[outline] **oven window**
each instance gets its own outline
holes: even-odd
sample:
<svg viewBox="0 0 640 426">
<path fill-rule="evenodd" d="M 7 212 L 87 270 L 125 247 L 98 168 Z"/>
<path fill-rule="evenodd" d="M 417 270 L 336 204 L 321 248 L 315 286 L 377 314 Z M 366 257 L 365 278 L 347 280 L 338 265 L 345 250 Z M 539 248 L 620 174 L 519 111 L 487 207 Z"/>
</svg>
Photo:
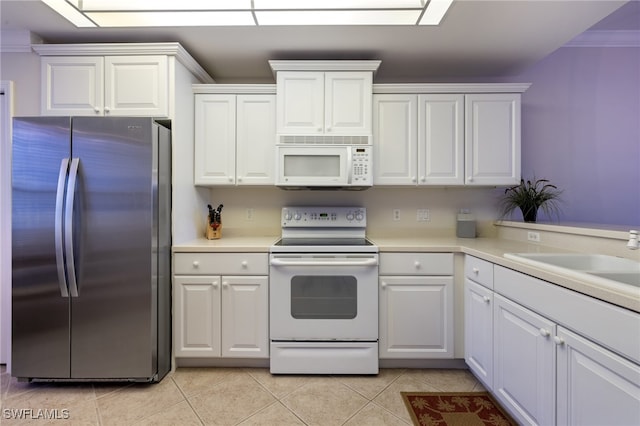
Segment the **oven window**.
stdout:
<svg viewBox="0 0 640 426">
<path fill-rule="evenodd" d="M 291 278 L 291 316 L 296 319 L 354 319 L 357 315 L 357 279 L 353 276 L 338 276 L 298 275 Z"/>
<path fill-rule="evenodd" d="M 284 177 L 340 177 L 340 155 L 286 155 L 284 158 Z"/>
</svg>

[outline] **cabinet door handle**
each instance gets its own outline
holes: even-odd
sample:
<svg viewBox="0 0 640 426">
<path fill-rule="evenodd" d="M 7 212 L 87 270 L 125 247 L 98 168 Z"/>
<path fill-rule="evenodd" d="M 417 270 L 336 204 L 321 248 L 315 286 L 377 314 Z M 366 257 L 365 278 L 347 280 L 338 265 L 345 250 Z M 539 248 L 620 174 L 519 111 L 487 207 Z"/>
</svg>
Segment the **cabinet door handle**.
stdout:
<svg viewBox="0 0 640 426">
<path fill-rule="evenodd" d="M 99 114 L 100 113 L 100 109 L 97 107 L 95 107 L 94 110 L 96 114 Z"/>
<path fill-rule="evenodd" d="M 110 113 L 110 109 L 109 107 L 105 107 L 104 110 L 105 114 L 109 114 Z"/>
<path fill-rule="evenodd" d="M 555 343 L 555 344 L 559 346 L 564 345 L 565 341 L 564 338 L 561 337 L 556 335 L 553 339 Z"/>
<path fill-rule="evenodd" d="M 467 181 L 468 180 L 470 182 L 474 181 L 473 180 L 473 177 L 468 177 Z"/>
<path fill-rule="evenodd" d="M 473 266 L 472 271 L 474 274 L 478 275 L 480 271 L 477 267 L 474 267 Z"/>
<path fill-rule="evenodd" d="M 484 296 L 483 299 L 484 302 L 488 304 L 489 302 L 490 304 L 491 298 L 488 296 Z"/>
<path fill-rule="evenodd" d="M 212 283 L 212 287 L 214 288 L 218 288 L 218 283 L 219 282 L 215 281 L 213 282 Z"/>
<path fill-rule="evenodd" d="M 229 182 L 233 182 L 233 176 L 228 176 L 228 180 Z"/>
<path fill-rule="evenodd" d="M 387 285 L 384 281 L 382 284 L 381 282 L 381 286 L 383 289 L 387 287 Z"/>
<path fill-rule="evenodd" d="M 227 288 L 229 287 L 229 283 L 225 281 L 222 282 L 222 286 L 223 288 Z"/>
<path fill-rule="evenodd" d="M 421 176 L 420 179 L 421 182 L 425 182 L 426 181 L 426 177 L 425 176 Z"/>
<path fill-rule="evenodd" d="M 549 330 L 542 328 L 539 329 L 540 334 L 544 337 L 548 337 L 551 334 Z"/>
<path fill-rule="evenodd" d="M 418 181 L 417 180 L 416 176 L 412 176 L 414 177 L 411 177 L 411 181 L 414 182 Z"/>
<path fill-rule="evenodd" d="M 242 176 L 238 176 L 237 178 L 238 182 L 241 182 L 242 180 Z"/>
</svg>

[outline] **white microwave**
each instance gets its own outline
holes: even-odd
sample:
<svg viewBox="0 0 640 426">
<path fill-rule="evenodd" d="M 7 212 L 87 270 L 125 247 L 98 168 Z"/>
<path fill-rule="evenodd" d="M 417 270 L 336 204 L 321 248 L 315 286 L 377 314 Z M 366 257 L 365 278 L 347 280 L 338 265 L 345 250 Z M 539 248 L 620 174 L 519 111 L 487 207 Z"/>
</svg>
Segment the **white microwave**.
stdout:
<svg viewBox="0 0 640 426">
<path fill-rule="evenodd" d="M 276 185 L 285 189 L 365 189 L 372 186 L 372 145 L 276 145 L 277 156 L 276 165 Z"/>
</svg>

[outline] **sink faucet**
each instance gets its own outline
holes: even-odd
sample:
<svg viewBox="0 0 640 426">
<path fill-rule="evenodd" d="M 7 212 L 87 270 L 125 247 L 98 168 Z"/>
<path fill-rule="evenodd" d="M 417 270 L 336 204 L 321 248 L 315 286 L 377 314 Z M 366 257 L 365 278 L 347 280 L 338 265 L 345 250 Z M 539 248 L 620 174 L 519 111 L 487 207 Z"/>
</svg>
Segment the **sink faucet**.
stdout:
<svg viewBox="0 0 640 426">
<path fill-rule="evenodd" d="M 636 250 L 639 248 L 638 231 L 636 230 L 630 230 L 629 233 L 629 240 L 627 244 L 627 247 L 632 250 Z"/>
</svg>

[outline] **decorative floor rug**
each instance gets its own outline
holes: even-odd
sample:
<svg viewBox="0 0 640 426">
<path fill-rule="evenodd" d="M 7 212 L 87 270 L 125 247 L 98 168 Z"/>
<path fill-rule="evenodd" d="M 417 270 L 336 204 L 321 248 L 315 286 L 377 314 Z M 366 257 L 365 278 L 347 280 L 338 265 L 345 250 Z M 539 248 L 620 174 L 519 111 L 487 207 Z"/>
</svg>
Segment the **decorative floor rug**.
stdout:
<svg viewBox="0 0 640 426">
<path fill-rule="evenodd" d="M 517 424 L 499 405 L 488 392 L 400 392 L 415 426 L 483 426 L 487 425 L 504 426 L 517 426 Z"/>
</svg>

